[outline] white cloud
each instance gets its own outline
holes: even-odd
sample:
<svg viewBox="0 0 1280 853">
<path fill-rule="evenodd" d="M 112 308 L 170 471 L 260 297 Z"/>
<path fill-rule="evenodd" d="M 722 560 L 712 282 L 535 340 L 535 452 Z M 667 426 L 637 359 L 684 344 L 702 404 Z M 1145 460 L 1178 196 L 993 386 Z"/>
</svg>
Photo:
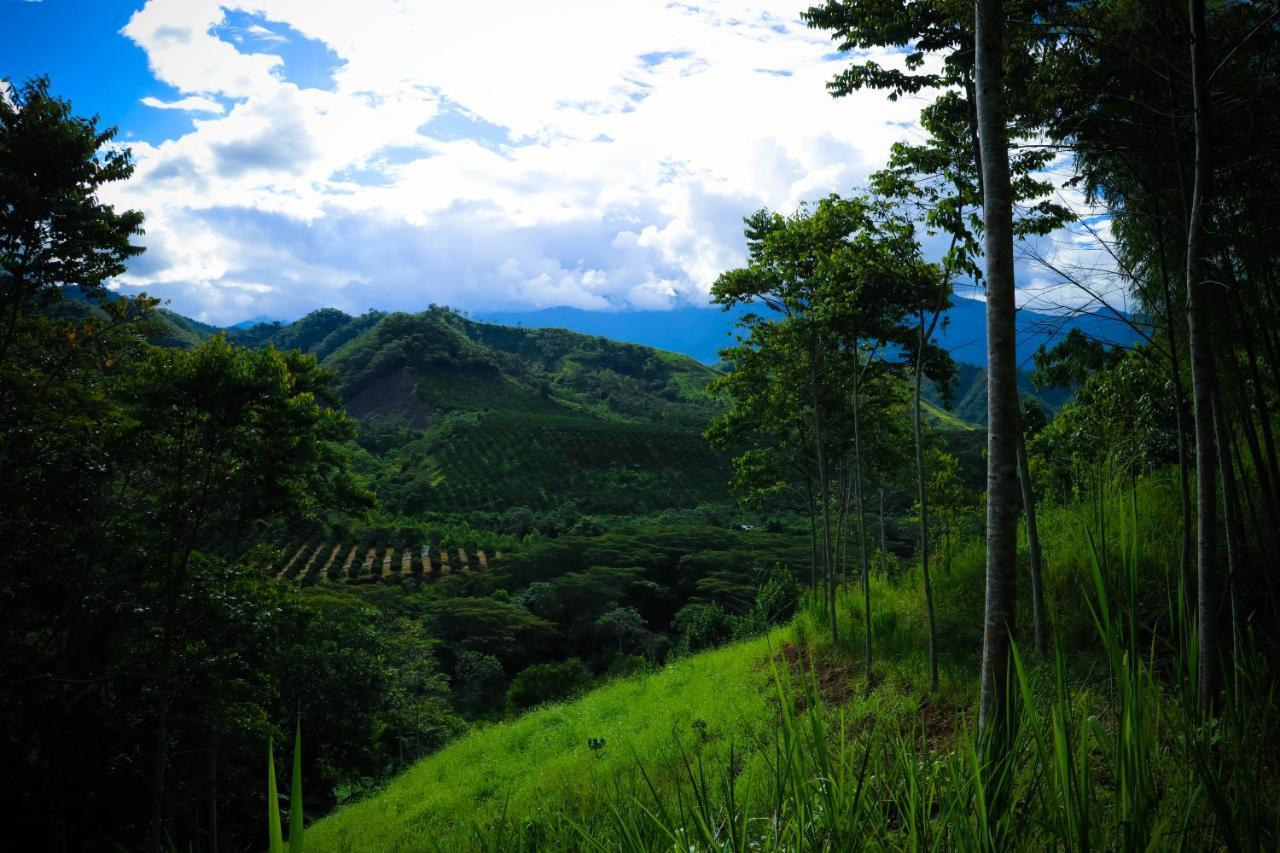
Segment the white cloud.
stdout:
<svg viewBox="0 0 1280 853">
<path fill-rule="evenodd" d="M 839 68 L 825 34 L 804 29 L 794 0 L 709 0 L 694 7 L 654 0 L 564 0 L 553 5 L 504 0 L 483 6 L 374 0 L 341 4 L 294 0 L 149 0 L 122 31 L 146 51 L 155 77 L 187 96 L 168 105 L 234 102 L 224 113 L 197 120 L 185 136 L 157 144 L 133 144 L 138 172 L 111 200 L 146 212 L 149 250 L 123 280 L 174 297 L 175 307 L 214 321 L 235 321 L 250 313 L 297 314 L 316 306 L 421 308 L 431 301 L 473 308 L 557 305 L 651 308 L 702 302 L 717 274 L 742 260 L 741 218 L 760 206 L 789 210 L 804 200 L 851 189 L 880 164 L 918 115 L 920 101 L 891 102 L 874 91 L 832 101 L 823 84 Z M 258 19 L 246 27 L 261 45 L 277 24 L 327 47 L 338 59 L 331 88 L 299 88 L 290 58 L 244 49 L 226 25 L 228 11 Z M 902 60 L 892 52 L 875 57 L 885 65 Z"/>
<path fill-rule="evenodd" d="M 1020 306 L 1040 313 L 1063 314 L 1080 311 L 1133 313 L 1139 309 L 1130 299 L 1128 282 L 1119 262 L 1110 217 L 1103 203 L 1090 203 L 1078 186 L 1069 183 L 1075 171 L 1071 157 L 1062 155 L 1049 165 L 1044 176 L 1054 187 L 1051 199 L 1074 213 L 1076 221 L 1045 236 L 1029 238 L 1017 246 L 1019 273 L 1018 301 Z"/>
<path fill-rule="evenodd" d="M 213 99 L 196 96 L 191 96 L 168 102 L 149 96 L 141 98 L 140 102 L 149 107 L 164 110 L 175 110 L 221 114 L 225 111 L 223 105 Z"/>
</svg>

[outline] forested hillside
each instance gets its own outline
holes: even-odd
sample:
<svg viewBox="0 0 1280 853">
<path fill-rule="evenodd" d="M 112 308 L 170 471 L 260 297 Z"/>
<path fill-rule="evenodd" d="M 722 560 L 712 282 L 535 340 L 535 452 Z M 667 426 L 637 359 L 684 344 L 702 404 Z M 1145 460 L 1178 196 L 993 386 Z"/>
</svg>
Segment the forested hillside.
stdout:
<svg viewBox="0 0 1280 853">
<path fill-rule="evenodd" d="M 726 501 L 727 460 L 710 450 L 699 434 L 718 407 L 705 388 L 715 372 L 684 356 L 558 330 L 534 330 L 477 323 L 442 308 L 418 314 L 370 314 L 354 318 L 335 311 L 320 311 L 284 327 L 258 326 L 232 336 L 246 343 L 299 349 L 314 354 L 334 376 L 334 387 L 357 424 L 355 467 L 369 478 L 386 512 L 412 515 L 432 512 L 505 511 L 519 506 L 545 512 L 571 500 L 587 513 L 627 513 Z"/>
</svg>

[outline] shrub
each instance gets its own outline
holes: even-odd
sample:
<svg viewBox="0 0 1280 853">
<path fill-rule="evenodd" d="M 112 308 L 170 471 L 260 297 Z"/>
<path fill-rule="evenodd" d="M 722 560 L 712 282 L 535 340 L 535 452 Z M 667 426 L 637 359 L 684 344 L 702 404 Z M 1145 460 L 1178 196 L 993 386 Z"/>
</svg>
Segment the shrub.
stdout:
<svg viewBox="0 0 1280 853">
<path fill-rule="evenodd" d="M 459 706 L 472 713 L 481 713 L 496 706 L 502 694 L 506 678 L 501 664 L 495 656 L 472 651 L 464 651 L 458 655 L 454 670 L 454 695 Z"/>
<path fill-rule="evenodd" d="M 730 639 L 733 631 L 732 618 L 716 604 L 689 604 L 679 610 L 674 617 L 672 627 L 677 638 L 676 647 L 679 653 L 690 653 L 720 645 Z"/>
<path fill-rule="evenodd" d="M 542 703 L 567 699 L 585 690 L 591 683 L 591 673 L 579 659 L 572 659 L 567 661 L 530 666 L 518 674 L 512 682 L 507 694 L 507 709 L 514 711 L 526 709 Z"/>
<path fill-rule="evenodd" d="M 794 613 L 802 595 L 802 589 L 794 574 L 782 565 L 777 565 L 769 571 L 764 582 L 757 591 L 755 608 L 761 615 L 766 624 L 777 624 L 789 620 Z"/>
</svg>

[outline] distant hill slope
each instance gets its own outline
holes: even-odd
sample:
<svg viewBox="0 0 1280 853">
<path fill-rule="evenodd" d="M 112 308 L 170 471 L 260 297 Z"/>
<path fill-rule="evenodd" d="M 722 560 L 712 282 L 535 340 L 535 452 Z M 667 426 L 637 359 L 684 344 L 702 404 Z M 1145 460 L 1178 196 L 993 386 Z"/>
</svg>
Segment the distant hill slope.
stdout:
<svg viewBox="0 0 1280 853">
<path fill-rule="evenodd" d="M 938 407 L 944 409 L 954 417 L 967 424 L 985 427 L 987 420 L 987 368 L 965 363 L 958 363 L 955 381 L 952 386 L 950 404 L 946 403 L 935 387 L 925 386 L 922 396 L 929 402 Z M 1020 370 L 1016 381 L 1020 397 L 1037 399 L 1049 414 L 1056 412 L 1070 399 L 1071 391 L 1059 388 L 1039 390 L 1033 386 L 1029 371 Z"/>
<path fill-rule="evenodd" d="M 727 500 L 728 461 L 708 447 L 700 434 L 719 407 L 705 389 L 715 371 L 686 356 L 556 329 L 524 329 L 477 322 L 441 308 L 415 314 L 373 312 L 356 318 L 327 308 L 288 325 L 266 324 L 228 332 L 232 339 L 250 345 L 270 344 L 314 353 L 335 375 L 337 392 L 360 423 L 356 464 L 376 483 L 383 505 L 393 512 L 412 514 L 515 507 L 550 508 L 572 499 L 585 512 L 633 512 Z"/>
</svg>

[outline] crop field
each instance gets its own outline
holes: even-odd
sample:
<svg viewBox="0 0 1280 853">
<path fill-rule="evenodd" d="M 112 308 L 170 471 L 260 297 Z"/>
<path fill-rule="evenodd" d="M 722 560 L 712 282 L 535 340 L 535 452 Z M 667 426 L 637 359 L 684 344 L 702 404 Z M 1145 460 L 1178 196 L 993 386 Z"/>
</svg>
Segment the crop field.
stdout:
<svg viewBox="0 0 1280 853">
<path fill-rule="evenodd" d="M 463 574 L 488 571 L 492 563 L 501 557 L 500 553 L 478 549 L 451 548 L 445 549 L 424 544 L 419 546 L 375 546 L 368 549 L 362 563 L 356 562 L 361 546 L 340 542 L 307 540 L 292 543 L 282 551 L 288 556 L 275 572 L 275 577 L 301 585 L 394 582 L 406 577 L 429 581 L 456 572 Z M 337 558 L 345 553 L 346 557 L 339 567 Z M 449 558 L 453 551 L 453 564 Z"/>
<path fill-rule="evenodd" d="M 491 510 L 519 506 L 548 510 L 571 498 L 591 513 L 632 512 L 727 501 L 728 461 L 710 448 L 697 430 L 673 426 L 631 423 L 582 414 L 490 413 L 477 417 L 454 420 L 389 452 L 380 462 L 369 460 L 368 474 L 378 476 L 380 501 L 386 506 L 411 515 L 434 511 Z"/>
</svg>

